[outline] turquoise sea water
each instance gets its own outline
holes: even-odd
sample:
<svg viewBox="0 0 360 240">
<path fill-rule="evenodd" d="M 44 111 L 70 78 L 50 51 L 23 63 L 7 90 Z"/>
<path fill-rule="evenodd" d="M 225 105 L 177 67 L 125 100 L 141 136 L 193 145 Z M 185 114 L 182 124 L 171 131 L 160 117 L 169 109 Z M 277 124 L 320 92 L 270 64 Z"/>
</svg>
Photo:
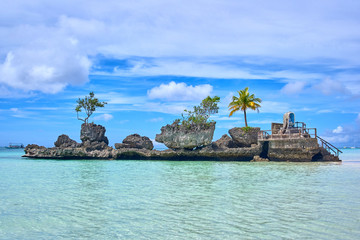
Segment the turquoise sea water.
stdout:
<svg viewBox="0 0 360 240">
<path fill-rule="evenodd" d="M 345 161 L 340 164 L 318 163 L 269 163 L 139 161 L 37 160 L 21 158 L 22 150 L 2 150 L 0 152 L 0 239 L 360 239 L 360 150 L 346 149 L 341 157 Z"/>
</svg>

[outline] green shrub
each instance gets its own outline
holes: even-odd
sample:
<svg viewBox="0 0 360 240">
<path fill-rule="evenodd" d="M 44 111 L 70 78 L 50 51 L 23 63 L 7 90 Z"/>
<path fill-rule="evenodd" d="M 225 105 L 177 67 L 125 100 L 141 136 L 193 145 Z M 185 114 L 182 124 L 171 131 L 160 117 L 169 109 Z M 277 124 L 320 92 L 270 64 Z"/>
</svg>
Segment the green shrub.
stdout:
<svg viewBox="0 0 360 240">
<path fill-rule="evenodd" d="M 220 102 L 220 97 L 216 96 L 212 98 L 209 95 L 207 98 L 203 99 L 200 105 L 199 106 L 195 106 L 193 107 L 193 111 L 187 110 L 185 109 L 183 114 L 181 115 L 183 119 L 178 119 L 174 120 L 173 125 L 183 126 L 183 127 L 187 129 L 191 129 L 194 127 L 192 126 L 201 125 L 210 126 L 210 122 L 208 122 L 208 120 L 211 114 L 219 113 L 218 112 L 219 108 L 217 104 Z"/>
<path fill-rule="evenodd" d="M 252 129 L 254 129 L 252 127 L 248 126 L 241 128 L 243 131 L 247 133 L 248 132 Z"/>
</svg>

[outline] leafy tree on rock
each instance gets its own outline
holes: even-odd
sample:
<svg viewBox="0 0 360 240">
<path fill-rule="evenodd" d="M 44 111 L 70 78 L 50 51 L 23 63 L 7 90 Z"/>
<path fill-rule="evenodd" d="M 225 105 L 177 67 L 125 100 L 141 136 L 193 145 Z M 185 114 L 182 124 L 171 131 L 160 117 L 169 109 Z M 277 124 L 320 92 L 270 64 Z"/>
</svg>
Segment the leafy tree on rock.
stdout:
<svg viewBox="0 0 360 240">
<path fill-rule="evenodd" d="M 86 125 L 88 122 L 88 120 L 91 115 L 95 112 L 96 108 L 99 108 L 104 107 L 107 102 L 101 102 L 98 100 L 99 99 L 94 97 L 94 92 L 90 92 L 89 95 L 90 96 L 85 96 L 85 98 L 81 99 L 80 98 L 76 101 L 78 104 L 75 109 L 75 110 L 77 113 L 77 119 L 83 121 Z M 79 113 L 83 111 L 81 110 L 84 109 L 86 116 L 85 118 L 81 118 L 79 117 Z"/>
<path fill-rule="evenodd" d="M 185 110 L 183 111 L 185 112 L 187 116 L 184 116 L 184 114 L 182 114 L 182 119 L 183 117 L 182 123 L 183 125 L 204 124 L 206 123 L 212 113 L 213 114 L 218 113 L 219 108 L 217 104 L 220 100 L 220 97 L 216 96 L 215 95 L 212 99 L 209 95 L 207 98 L 203 99 L 200 105 L 199 106 L 195 106 L 193 107 L 193 111 Z M 174 121 L 180 122 L 179 118 L 178 120 Z"/>
<path fill-rule="evenodd" d="M 263 101 L 259 98 L 255 98 L 255 95 L 253 94 L 250 95 L 248 90 L 250 89 L 247 86 L 245 89 L 238 91 L 239 97 L 233 96 L 232 101 L 228 106 L 230 111 L 229 117 L 233 115 L 236 111 L 242 110 L 244 113 L 245 127 L 248 127 L 247 120 L 246 111 L 248 108 L 253 110 L 257 110 L 259 113 L 259 108 L 261 107 L 260 103 Z"/>
</svg>

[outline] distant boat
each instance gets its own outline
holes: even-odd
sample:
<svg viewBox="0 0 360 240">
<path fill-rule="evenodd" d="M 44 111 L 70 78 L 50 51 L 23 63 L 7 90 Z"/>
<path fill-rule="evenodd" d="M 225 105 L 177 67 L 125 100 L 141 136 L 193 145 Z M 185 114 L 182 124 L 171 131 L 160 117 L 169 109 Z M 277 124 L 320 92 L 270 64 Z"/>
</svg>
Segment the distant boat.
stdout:
<svg viewBox="0 0 360 240">
<path fill-rule="evenodd" d="M 11 149 L 20 149 L 24 148 L 24 145 L 21 143 L 9 143 L 9 146 L 4 148 Z"/>
</svg>

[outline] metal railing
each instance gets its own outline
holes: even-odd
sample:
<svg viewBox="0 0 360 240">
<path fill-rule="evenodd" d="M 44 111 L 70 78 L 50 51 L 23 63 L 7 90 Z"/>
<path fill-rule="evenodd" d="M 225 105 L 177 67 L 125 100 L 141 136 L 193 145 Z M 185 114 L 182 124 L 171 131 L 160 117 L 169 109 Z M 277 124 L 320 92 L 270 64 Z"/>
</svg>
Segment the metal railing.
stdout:
<svg viewBox="0 0 360 240">
<path fill-rule="evenodd" d="M 340 155 L 338 154 L 343 152 L 337 148 L 333 145 L 328 142 L 322 138 L 318 136 L 317 135 L 317 139 L 319 139 L 321 143 L 321 146 L 325 149 L 330 153 L 332 153 L 332 152 L 337 156 L 338 156 Z"/>
<path fill-rule="evenodd" d="M 294 127 L 297 128 L 306 128 L 306 124 L 303 122 L 295 122 Z M 300 125 L 302 126 L 299 126 Z"/>
<path fill-rule="evenodd" d="M 322 147 L 331 154 L 338 156 L 340 155 L 338 154 L 343 152 L 337 148 L 333 145 L 317 135 L 317 129 L 315 128 L 294 127 L 296 128 L 291 128 L 287 129 L 287 132 L 283 133 L 274 134 L 273 135 L 271 130 L 261 130 L 258 134 L 258 139 L 261 140 L 285 139 L 294 139 L 307 137 L 308 138 L 315 138 L 319 140 L 321 144 L 321 148 Z"/>
<path fill-rule="evenodd" d="M 317 136 L 317 129 L 315 128 L 302 128 L 293 127 L 295 128 L 291 128 L 287 129 L 285 133 L 280 133 L 274 134 L 273 135 L 271 130 L 262 130 L 258 133 L 258 137 L 260 140 L 271 139 L 285 139 L 298 138 L 305 137 L 312 138 L 310 137 L 316 138 Z"/>
</svg>

